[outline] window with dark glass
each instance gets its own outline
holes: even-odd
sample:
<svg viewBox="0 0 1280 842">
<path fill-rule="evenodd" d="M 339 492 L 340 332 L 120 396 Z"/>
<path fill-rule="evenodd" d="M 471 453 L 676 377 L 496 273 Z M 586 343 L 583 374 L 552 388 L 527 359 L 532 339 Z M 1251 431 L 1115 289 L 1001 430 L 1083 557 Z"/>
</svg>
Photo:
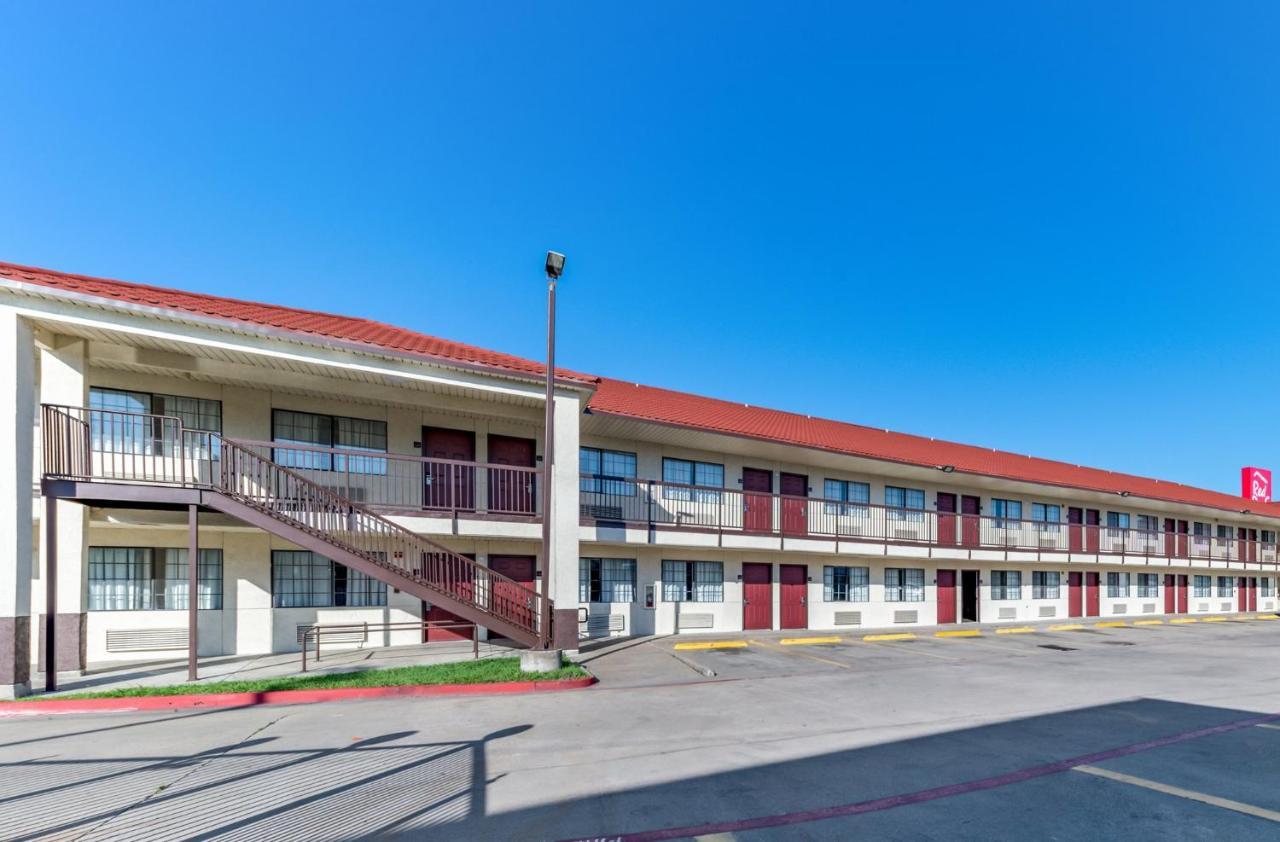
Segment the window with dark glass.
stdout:
<svg viewBox="0 0 1280 842">
<path fill-rule="evenodd" d="M 159 418 L 143 418 L 138 415 L 177 417 L 183 429 L 218 434 L 222 432 L 222 403 L 217 400 L 91 386 L 89 396 L 91 438 L 93 450 L 115 453 L 166 455 L 177 452 L 180 445 L 176 426 Z M 211 441 L 215 459 L 220 445 L 216 438 L 187 437 L 186 446 L 200 448 L 203 453 Z"/>
<path fill-rule="evenodd" d="M 824 566 L 824 602 L 869 602 L 869 567 Z"/>
<path fill-rule="evenodd" d="M 1058 530 L 1058 525 L 1061 521 L 1061 506 L 1056 504 L 1032 503 L 1032 520 L 1036 522 L 1040 531 L 1049 532 Z"/>
<path fill-rule="evenodd" d="M 697 488 L 663 487 L 663 499 L 682 501 L 715 502 L 720 501 L 720 493 L 724 485 L 724 466 L 720 464 L 670 458 L 663 458 L 663 482 L 684 486 L 695 486 Z"/>
<path fill-rule="evenodd" d="M 1113 598 L 1124 598 L 1130 596 L 1130 586 L 1131 582 L 1129 573 L 1107 572 L 1107 596 Z"/>
<path fill-rule="evenodd" d="M 1212 577 L 1207 575 L 1195 575 L 1193 579 L 1193 596 L 1199 598 L 1208 598 L 1212 596 Z"/>
<path fill-rule="evenodd" d="M 824 503 L 824 513 L 848 516 L 866 517 L 868 513 L 867 505 L 870 501 L 870 484 L 863 482 L 829 479 L 824 480 L 824 497 L 829 501 L 841 501 Z"/>
<path fill-rule="evenodd" d="M 1217 595 L 1220 597 L 1230 597 L 1234 595 L 1234 578 L 1230 576 L 1217 576 Z"/>
<path fill-rule="evenodd" d="M 634 602 L 636 593 L 636 561 L 632 559 L 604 558 L 580 558 L 579 602 Z"/>
<path fill-rule="evenodd" d="M 663 560 L 662 567 L 663 601 L 671 602 L 723 602 L 723 562 L 687 561 L 673 561 Z"/>
<path fill-rule="evenodd" d="M 1022 515 L 1022 505 L 1020 501 L 997 498 L 992 498 L 992 515 L 995 519 L 995 528 L 1010 529 L 1018 528 Z"/>
<path fill-rule="evenodd" d="M 582 493 L 604 494 L 614 496 L 636 496 L 635 480 L 637 473 L 637 457 L 635 453 L 586 447 L 581 447 L 580 452 L 580 489 Z"/>
<path fill-rule="evenodd" d="M 332 453 L 330 449 L 376 453 L 387 453 L 387 426 L 385 421 L 334 416 L 280 409 L 273 410 L 272 439 L 277 445 L 297 445 L 301 447 L 273 447 L 273 460 L 287 467 L 309 470 L 345 472 L 361 474 L 384 475 L 387 471 L 387 459 L 348 453 Z"/>
<path fill-rule="evenodd" d="M 1158 574 L 1141 573 L 1137 575 L 1137 596 L 1140 598 L 1156 598 L 1159 594 Z"/>
<path fill-rule="evenodd" d="M 924 569 L 886 568 L 885 573 L 884 602 L 924 602 Z"/>
<path fill-rule="evenodd" d="M 1021 578 L 1020 571 L 998 571 L 991 571 L 991 597 L 992 601 L 1013 600 L 1019 600 L 1021 596 Z"/>
<path fill-rule="evenodd" d="M 1107 527 L 1115 529 L 1127 529 L 1130 525 L 1130 513 L 1107 511 Z"/>
<path fill-rule="evenodd" d="M 88 611 L 143 610 L 185 610 L 188 606 L 189 585 L 188 550 L 184 548 L 117 547 L 89 547 Z M 200 549 L 198 557 L 198 608 L 202 610 L 218 610 L 222 608 L 223 584 L 223 558 L 222 549 Z"/>
<path fill-rule="evenodd" d="M 277 550 L 272 552 L 273 605 L 277 608 L 316 607 L 365 607 L 386 605 L 387 591 L 385 583 L 308 551 Z"/>
<path fill-rule="evenodd" d="M 886 486 L 884 496 L 887 514 L 890 519 L 905 520 L 919 522 L 923 520 L 923 511 L 925 507 L 925 492 L 921 489 Z"/>
<path fill-rule="evenodd" d="M 1055 571 L 1034 571 L 1032 575 L 1032 599 L 1058 599 L 1060 595 L 1060 573 Z"/>
</svg>

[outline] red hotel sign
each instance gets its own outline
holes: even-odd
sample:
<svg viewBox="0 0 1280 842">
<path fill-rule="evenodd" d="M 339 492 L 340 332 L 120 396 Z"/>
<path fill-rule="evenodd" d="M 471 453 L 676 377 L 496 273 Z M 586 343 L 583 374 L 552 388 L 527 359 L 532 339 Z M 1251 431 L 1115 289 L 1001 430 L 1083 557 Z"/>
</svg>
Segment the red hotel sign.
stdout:
<svg viewBox="0 0 1280 842">
<path fill-rule="evenodd" d="M 1271 490 L 1272 472 L 1267 469 L 1252 467 L 1244 467 L 1242 471 L 1242 476 L 1241 496 L 1245 499 L 1255 502 L 1271 502 Z"/>
</svg>

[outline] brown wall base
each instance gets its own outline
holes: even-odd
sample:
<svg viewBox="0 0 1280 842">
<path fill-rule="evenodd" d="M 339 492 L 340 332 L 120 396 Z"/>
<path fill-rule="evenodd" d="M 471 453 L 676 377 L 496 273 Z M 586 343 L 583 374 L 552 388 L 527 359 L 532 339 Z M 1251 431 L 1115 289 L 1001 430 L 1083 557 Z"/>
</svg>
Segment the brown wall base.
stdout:
<svg viewBox="0 0 1280 842">
<path fill-rule="evenodd" d="M 55 667 L 58 672 L 74 672 L 83 671 L 86 667 L 86 642 L 87 614 L 83 613 L 55 614 Z M 39 639 L 38 652 L 38 671 L 45 672 L 45 631 L 44 614 L 39 617 L 38 635 Z"/>
<path fill-rule="evenodd" d="M 0 617 L 0 685 L 27 685 L 30 681 L 30 616 Z"/>
<path fill-rule="evenodd" d="M 579 638 L 578 609 L 554 609 L 552 649 L 575 651 L 580 648 Z"/>
</svg>

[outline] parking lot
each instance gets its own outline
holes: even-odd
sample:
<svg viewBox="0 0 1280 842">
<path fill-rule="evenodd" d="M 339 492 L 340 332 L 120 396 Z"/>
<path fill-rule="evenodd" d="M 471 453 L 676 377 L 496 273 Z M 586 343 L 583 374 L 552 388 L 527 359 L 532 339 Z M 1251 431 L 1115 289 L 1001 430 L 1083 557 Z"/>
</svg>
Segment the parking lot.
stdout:
<svg viewBox="0 0 1280 842">
<path fill-rule="evenodd" d="M 917 629 L 914 638 L 863 640 L 863 635 L 804 632 L 627 640 L 594 647 L 585 657 L 602 682 L 591 690 L 530 696 L 387 700 L 299 706 L 0 720 L 0 823 L 7 839 L 350 839 L 372 837 L 463 840 L 666 839 L 746 840 L 765 839 L 1274 839 L 1280 830 L 1280 622 L 1242 619 L 1211 623 L 1111 626 L 943 637 Z M 839 641 L 782 641 L 835 635 Z"/>
</svg>

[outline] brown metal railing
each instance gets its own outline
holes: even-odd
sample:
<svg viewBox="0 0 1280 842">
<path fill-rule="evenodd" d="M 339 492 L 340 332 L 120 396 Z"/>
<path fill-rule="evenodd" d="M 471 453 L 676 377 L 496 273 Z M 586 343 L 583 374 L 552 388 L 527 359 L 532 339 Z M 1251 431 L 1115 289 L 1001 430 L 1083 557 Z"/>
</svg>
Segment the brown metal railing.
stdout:
<svg viewBox="0 0 1280 842">
<path fill-rule="evenodd" d="M 424 641 L 431 629 L 445 630 L 460 629 L 469 629 L 474 659 L 479 659 L 479 648 L 478 625 L 471 623 L 448 621 L 422 621 L 399 621 L 379 623 L 356 623 L 315 625 L 308 628 L 303 632 L 301 642 L 301 672 L 306 672 L 308 668 L 307 654 L 309 641 L 314 641 L 314 662 L 319 663 L 321 659 L 321 640 L 324 635 L 337 636 L 348 636 L 355 631 L 361 634 L 361 642 L 368 642 L 369 631 L 421 630 Z"/>
<path fill-rule="evenodd" d="M 1257 531 L 1249 529 L 1246 537 L 1225 538 L 1170 532 L 942 512 L 848 501 L 686 485 L 661 481 L 586 475 L 579 480 L 581 517 L 589 523 L 614 523 L 717 532 L 947 548 L 1199 559 L 1277 565 L 1277 542 L 1256 539 Z"/>
<path fill-rule="evenodd" d="M 551 601 L 537 591 L 393 523 L 332 490 L 270 460 L 248 447 L 214 433 L 185 429 L 179 418 L 44 404 L 42 408 L 45 476 L 80 480 L 176 485 L 211 489 L 379 567 L 419 583 L 426 588 L 514 626 L 542 646 L 550 643 Z"/>
</svg>

